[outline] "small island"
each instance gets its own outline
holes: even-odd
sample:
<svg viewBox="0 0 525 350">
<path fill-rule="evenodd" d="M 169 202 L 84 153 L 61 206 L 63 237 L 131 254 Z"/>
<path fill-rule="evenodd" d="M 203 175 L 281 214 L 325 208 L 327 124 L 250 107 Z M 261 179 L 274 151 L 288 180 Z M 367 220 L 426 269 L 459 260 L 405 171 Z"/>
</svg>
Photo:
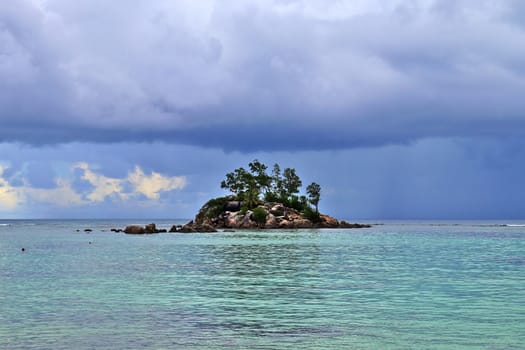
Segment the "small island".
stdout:
<svg viewBox="0 0 525 350">
<path fill-rule="evenodd" d="M 282 171 L 279 165 L 275 163 L 270 175 L 266 165 L 257 160 L 248 163 L 248 170 L 241 167 L 226 175 L 225 179 L 221 183 L 221 188 L 229 190 L 232 194 L 209 200 L 199 211 L 194 220 L 180 227 L 172 227 L 171 232 L 215 232 L 219 229 L 292 229 L 321 228 L 363 228 L 372 226 L 365 224 L 349 223 L 345 221 L 340 221 L 328 215 L 320 213 L 318 208 L 321 196 L 321 186 L 314 182 L 306 187 L 306 195 L 300 195 L 302 181 L 293 168 L 286 168 Z"/>
</svg>

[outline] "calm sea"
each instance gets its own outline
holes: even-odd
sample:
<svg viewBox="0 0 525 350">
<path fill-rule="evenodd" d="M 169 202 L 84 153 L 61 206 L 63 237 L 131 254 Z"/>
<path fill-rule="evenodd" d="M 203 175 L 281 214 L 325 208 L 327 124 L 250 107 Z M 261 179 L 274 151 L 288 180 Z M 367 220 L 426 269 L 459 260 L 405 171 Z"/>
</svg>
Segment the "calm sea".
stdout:
<svg viewBox="0 0 525 350">
<path fill-rule="evenodd" d="M 500 226 L 500 222 L 391 222 L 368 229 L 342 230 L 265 231 L 204 234 L 167 234 L 132 236 L 108 232 L 113 227 L 121 228 L 132 221 L 0 221 L 0 349 L 351 349 L 525 349 L 525 226 Z M 168 228 L 174 221 L 157 221 L 157 226 Z M 93 229 L 92 233 L 83 233 L 84 228 Z"/>
</svg>

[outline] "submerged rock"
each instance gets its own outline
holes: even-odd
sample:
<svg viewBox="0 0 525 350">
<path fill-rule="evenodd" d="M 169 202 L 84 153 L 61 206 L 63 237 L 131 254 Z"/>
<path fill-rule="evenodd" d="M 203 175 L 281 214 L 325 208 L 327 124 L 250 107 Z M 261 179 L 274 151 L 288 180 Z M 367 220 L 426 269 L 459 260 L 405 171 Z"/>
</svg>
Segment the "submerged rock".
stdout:
<svg viewBox="0 0 525 350">
<path fill-rule="evenodd" d="M 348 229 L 355 228 L 369 228 L 373 226 L 369 224 L 349 223 L 345 221 L 341 221 L 340 224 L 340 228 L 350 228 Z"/>
</svg>

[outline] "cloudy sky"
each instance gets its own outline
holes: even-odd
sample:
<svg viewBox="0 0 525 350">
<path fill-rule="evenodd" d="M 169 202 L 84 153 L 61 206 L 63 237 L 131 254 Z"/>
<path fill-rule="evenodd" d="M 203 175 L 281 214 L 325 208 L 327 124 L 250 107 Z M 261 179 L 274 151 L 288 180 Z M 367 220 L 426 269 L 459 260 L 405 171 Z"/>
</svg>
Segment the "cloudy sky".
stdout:
<svg viewBox="0 0 525 350">
<path fill-rule="evenodd" d="M 154 0 L 1 0 L 0 5 L 0 218 L 190 218 L 209 197 L 225 194 L 218 186 L 225 173 L 254 159 L 296 168 L 305 183 L 316 181 L 324 188 L 319 209 L 345 219 L 516 219 L 525 218 L 525 3 L 520 0 L 252 0 Z"/>
</svg>

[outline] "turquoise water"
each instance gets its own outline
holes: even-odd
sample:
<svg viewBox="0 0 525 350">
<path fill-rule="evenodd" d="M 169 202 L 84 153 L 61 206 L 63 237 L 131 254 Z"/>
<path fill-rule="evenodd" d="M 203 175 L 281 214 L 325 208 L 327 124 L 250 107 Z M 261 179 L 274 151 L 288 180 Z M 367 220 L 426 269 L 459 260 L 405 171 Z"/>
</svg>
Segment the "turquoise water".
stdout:
<svg viewBox="0 0 525 350">
<path fill-rule="evenodd" d="M 131 221 L 0 221 L 0 349 L 525 349 L 525 227 L 504 227 L 481 223 L 391 223 L 360 230 L 312 230 L 243 232 L 207 234 L 168 234 L 133 236 L 108 232 L 110 228 L 123 226 Z M 157 221 L 158 226 L 168 228 L 172 222 Z M 92 234 L 83 233 L 83 228 L 93 228 Z"/>
</svg>

